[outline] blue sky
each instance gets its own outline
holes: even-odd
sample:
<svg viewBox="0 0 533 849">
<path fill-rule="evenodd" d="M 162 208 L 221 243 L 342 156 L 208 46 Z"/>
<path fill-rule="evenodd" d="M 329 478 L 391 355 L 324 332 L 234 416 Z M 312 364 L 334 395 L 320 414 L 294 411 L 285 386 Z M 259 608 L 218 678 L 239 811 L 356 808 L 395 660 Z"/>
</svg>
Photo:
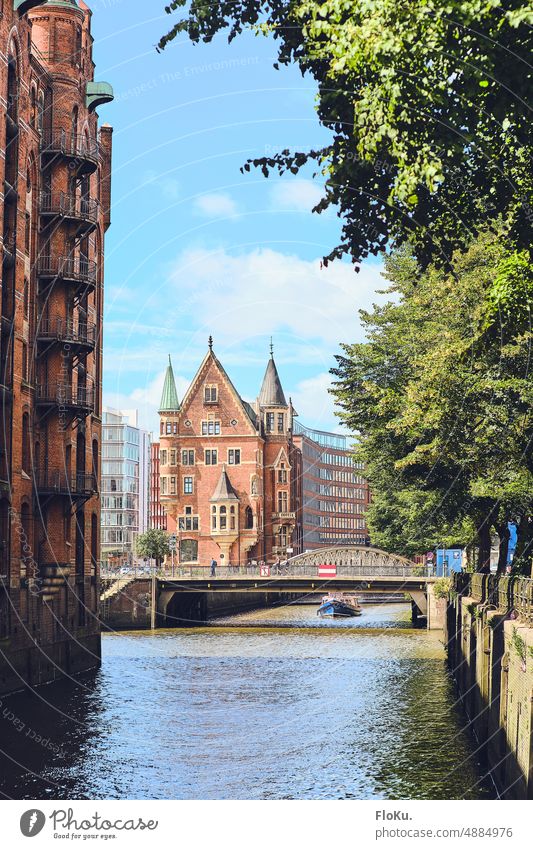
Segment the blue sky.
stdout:
<svg viewBox="0 0 533 849">
<path fill-rule="evenodd" d="M 92 29 L 95 40 L 96 79 L 112 83 L 116 101 L 99 109 L 100 121 L 114 125 L 114 160 L 111 227 L 106 237 L 104 369 L 104 403 L 139 410 L 142 426 L 157 430 L 157 409 L 168 352 L 172 355 L 179 395 L 183 395 L 213 335 L 215 351 L 245 399 L 256 398 L 268 356 L 271 335 L 285 392 L 291 395 L 303 423 L 324 429 L 338 428 L 327 386 L 339 342 L 361 340 L 357 309 L 371 305 L 375 289 L 382 286 L 379 262 L 367 262 L 357 275 L 347 262 L 320 269 L 320 258 L 337 243 L 341 226 L 333 213 L 316 216 L 309 211 L 321 194 L 320 181 L 311 181 L 311 175 L 264 178 L 260 172 L 239 173 L 244 160 L 289 148 L 305 150 L 328 142 L 328 133 L 318 125 L 314 107 L 315 86 L 294 68 L 274 69 L 275 52 L 270 40 L 248 34 L 228 45 L 223 35 L 210 44 L 194 46 L 181 36 L 161 55 L 153 47 L 172 22 L 160 3 L 141 0 L 94 0 Z"/>
</svg>

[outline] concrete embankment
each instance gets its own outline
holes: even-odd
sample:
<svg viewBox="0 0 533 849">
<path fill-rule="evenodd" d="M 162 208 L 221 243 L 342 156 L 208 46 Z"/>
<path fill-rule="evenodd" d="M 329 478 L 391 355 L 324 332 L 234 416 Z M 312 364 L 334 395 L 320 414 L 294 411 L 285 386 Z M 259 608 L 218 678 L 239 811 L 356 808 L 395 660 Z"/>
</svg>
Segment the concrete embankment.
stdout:
<svg viewBox="0 0 533 849">
<path fill-rule="evenodd" d="M 448 602 L 446 614 L 446 633 L 449 665 L 456 683 L 457 693 L 482 756 L 502 797 L 508 799 L 533 799 L 533 580 L 475 574 L 457 576 Z"/>
<path fill-rule="evenodd" d="M 173 593 L 157 591 L 157 627 L 194 627 L 215 618 L 262 607 L 268 607 L 283 600 L 295 598 L 295 594 L 285 594 L 262 592 L 240 592 Z M 133 580 L 123 587 L 117 586 L 114 592 L 108 589 L 105 598 L 101 600 L 100 617 L 104 627 L 113 630 L 145 629 L 151 627 L 151 578 Z"/>
</svg>

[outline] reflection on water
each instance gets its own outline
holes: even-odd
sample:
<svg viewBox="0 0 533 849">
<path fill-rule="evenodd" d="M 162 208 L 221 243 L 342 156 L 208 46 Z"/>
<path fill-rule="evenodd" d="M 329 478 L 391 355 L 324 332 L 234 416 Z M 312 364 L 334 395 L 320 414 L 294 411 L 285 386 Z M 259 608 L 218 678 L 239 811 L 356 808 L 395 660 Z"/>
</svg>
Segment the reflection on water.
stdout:
<svg viewBox="0 0 533 849">
<path fill-rule="evenodd" d="M 313 606 L 291 606 L 255 611 L 222 620 L 213 627 L 104 635 L 102 669 L 97 675 L 39 690 L 39 695 L 4 698 L 0 727 L 3 753 L 0 788 L 5 796 L 16 798 L 309 798 L 314 799 L 489 798 L 493 788 L 483 780 L 470 738 L 462 730 L 463 721 L 454 704 L 440 633 L 411 629 L 406 605 L 365 606 L 361 617 L 349 620 L 320 621 Z"/>
</svg>

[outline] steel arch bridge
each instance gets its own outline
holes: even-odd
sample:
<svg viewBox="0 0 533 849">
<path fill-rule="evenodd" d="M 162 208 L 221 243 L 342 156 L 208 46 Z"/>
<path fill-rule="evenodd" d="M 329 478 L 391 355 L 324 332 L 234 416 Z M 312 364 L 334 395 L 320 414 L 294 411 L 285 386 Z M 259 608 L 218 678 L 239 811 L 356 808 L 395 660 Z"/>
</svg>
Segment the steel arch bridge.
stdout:
<svg viewBox="0 0 533 849">
<path fill-rule="evenodd" d="M 374 547 L 358 545 L 337 545 L 308 551 L 291 557 L 288 561 L 289 566 L 310 566 L 314 567 L 324 564 L 330 564 L 339 567 L 354 567 L 361 570 L 361 573 L 369 576 L 378 575 L 398 576 L 411 574 L 417 566 L 414 562 L 403 556 L 390 553 Z"/>
</svg>

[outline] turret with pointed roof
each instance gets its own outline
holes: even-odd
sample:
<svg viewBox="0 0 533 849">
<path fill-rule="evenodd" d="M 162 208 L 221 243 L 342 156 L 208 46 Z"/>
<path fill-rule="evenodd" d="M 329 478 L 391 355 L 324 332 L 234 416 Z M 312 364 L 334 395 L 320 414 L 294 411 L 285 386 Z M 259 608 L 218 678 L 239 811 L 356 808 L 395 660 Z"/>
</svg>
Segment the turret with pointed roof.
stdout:
<svg viewBox="0 0 533 849">
<path fill-rule="evenodd" d="M 175 381 L 170 355 L 169 353 L 169 363 L 166 371 L 163 388 L 161 400 L 159 408 L 159 413 L 178 412 L 180 411 L 180 406 Z"/>
<path fill-rule="evenodd" d="M 211 502 L 228 501 L 239 501 L 238 496 L 233 487 L 226 471 L 226 467 L 224 463 L 220 477 L 214 492 L 210 500 Z"/>
<path fill-rule="evenodd" d="M 273 356 L 273 346 L 271 342 L 271 350 L 261 389 L 258 398 L 258 403 L 260 407 L 288 407 Z"/>
</svg>

